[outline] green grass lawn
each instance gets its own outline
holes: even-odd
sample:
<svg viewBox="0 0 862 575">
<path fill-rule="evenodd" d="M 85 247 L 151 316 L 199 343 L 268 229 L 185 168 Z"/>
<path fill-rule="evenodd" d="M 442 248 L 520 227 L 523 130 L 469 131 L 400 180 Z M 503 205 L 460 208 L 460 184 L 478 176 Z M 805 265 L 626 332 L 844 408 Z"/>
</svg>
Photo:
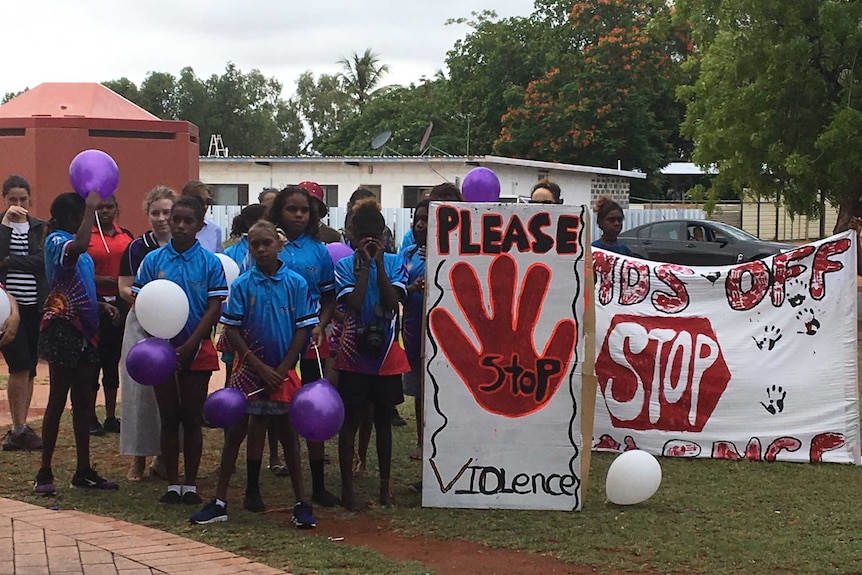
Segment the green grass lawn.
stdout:
<svg viewBox="0 0 862 575">
<path fill-rule="evenodd" d="M 604 501 L 604 479 L 613 455 L 594 454 L 583 512 L 422 509 L 419 497 L 408 492 L 405 485 L 419 478 L 420 465 L 407 459 L 415 440 L 411 404 L 400 408 L 409 426 L 394 429 L 393 472 L 398 509 L 370 511 L 371 517 L 389 519 L 395 532 L 441 538 L 458 537 L 489 546 L 546 553 L 562 560 L 607 570 L 718 574 L 743 573 L 862 574 L 862 534 L 859 503 L 862 498 L 861 470 L 855 466 L 662 459 L 663 481 L 658 493 L 642 505 L 621 508 Z M 121 480 L 121 492 L 109 495 L 83 492 L 64 487 L 75 463 L 70 418 L 65 416 L 54 467 L 61 490 L 56 500 L 62 510 L 71 508 L 127 520 L 186 536 L 295 573 L 417 574 L 430 572 L 422 565 L 391 560 L 371 550 L 338 544 L 294 530 L 284 517 L 254 515 L 240 510 L 245 473 L 242 455 L 230 500 L 230 522 L 195 528 L 186 524 L 191 508 L 161 506 L 155 502 L 165 488 L 162 481 L 145 481 L 134 485 Z M 42 505 L 47 502 L 32 495 L 31 482 L 38 467 L 38 454 L 0 452 L 0 495 Z M 114 479 L 123 479 L 130 460 L 118 455 L 118 435 L 92 439 L 93 458 L 102 474 Z M 205 499 L 212 493 L 222 433 L 217 430 L 207 430 L 199 489 Z M 288 478 L 275 478 L 264 469 L 262 489 L 269 507 L 286 507 L 291 500 Z M 351 516 L 342 510 L 316 511 L 318 523 Z M 373 499 L 378 487 L 375 473 L 360 484 L 364 494 Z M 329 489 L 337 493 L 338 470 L 335 461 L 326 468 Z M 376 469 L 373 444 L 368 457 L 371 470 Z M 335 459 L 335 445 L 326 448 Z"/>
</svg>

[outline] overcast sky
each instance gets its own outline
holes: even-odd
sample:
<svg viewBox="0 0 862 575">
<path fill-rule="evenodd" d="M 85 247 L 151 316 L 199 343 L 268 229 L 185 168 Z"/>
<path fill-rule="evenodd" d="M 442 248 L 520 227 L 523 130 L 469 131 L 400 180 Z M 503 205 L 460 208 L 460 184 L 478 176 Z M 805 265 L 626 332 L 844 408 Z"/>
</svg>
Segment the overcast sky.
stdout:
<svg viewBox="0 0 862 575">
<path fill-rule="evenodd" d="M 364 1 L 288 0 L 11 0 L 2 2 L 0 12 L 6 32 L 0 55 L 0 95 L 47 82 L 98 82 L 126 77 L 139 86 L 149 71 L 167 72 L 176 76 L 183 67 L 191 65 L 199 79 L 222 73 L 228 60 L 233 62 L 245 73 L 256 67 L 267 77 L 276 77 L 285 87 L 285 96 L 292 92 L 296 78 L 307 69 L 319 74 L 339 71 L 338 59 L 371 47 L 391 69 L 383 84 L 408 84 L 445 68 L 445 53 L 470 30 L 466 25 L 444 25 L 447 18 L 468 17 L 471 12 L 492 8 L 502 17 L 531 14 L 533 0 L 368 0 Z"/>
</svg>

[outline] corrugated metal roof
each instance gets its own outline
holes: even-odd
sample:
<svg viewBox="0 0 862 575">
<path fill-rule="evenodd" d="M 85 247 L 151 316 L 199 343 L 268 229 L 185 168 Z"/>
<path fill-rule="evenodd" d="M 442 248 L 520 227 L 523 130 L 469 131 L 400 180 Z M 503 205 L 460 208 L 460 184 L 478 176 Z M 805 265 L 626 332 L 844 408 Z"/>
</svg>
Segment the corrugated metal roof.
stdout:
<svg viewBox="0 0 862 575">
<path fill-rule="evenodd" d="M 271 163 L 295 163 L 313 162 L 336 163 L 418 163 L 426 162 L 437 163 L 459 163 L 478 166 L 511 165 L 509 166 L 528 167 L 550 171 L 554 170 L 606 175 L 639 179 L 646 179 L 646 174 L 642 172 L 608 168 L 494 156 L 404 156 L 374 155 L 372 156 L 241 156 L 219 157 L 200 157 L 201 163 L 256 163 L 264 165 Z"/>
</svg>

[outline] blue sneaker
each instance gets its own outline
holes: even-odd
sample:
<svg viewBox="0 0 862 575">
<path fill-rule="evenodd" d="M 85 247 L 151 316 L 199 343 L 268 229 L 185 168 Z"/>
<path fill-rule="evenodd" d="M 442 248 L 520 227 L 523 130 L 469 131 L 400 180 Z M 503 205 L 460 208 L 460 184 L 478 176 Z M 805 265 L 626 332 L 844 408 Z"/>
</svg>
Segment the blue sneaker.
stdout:
<svg viewBox="0 0 862 575">
<path fill-rule="evenodd" d="M 212 501 L 205 506 L 198 512 L 194 514 L 190 517 L 190 523 L 193 524 L 203 525 L 218 522 L 223 522 L 228 520 L 226 508 L 218 504 L 214 498 Z"/>
<path fill-rule="evenodd" d="M 115 491 L 119 489 L 119 485 L 103 478 L 91 467 L 83 471 L 76 471 L 72 478 L 71 483 L 71 488 L 100 490 Z"/>
<path fill-rule="evenodd" d="M 34 484 L 34 491 L 37 495 L 44 496 L 53 496 L 56 492 L 56 487 L 54 484 L 54 479 L 52 471 L 50 468 L 40 468 L 36 476 Z"/>
<path fill-rule="evenodd" d="M 313 515 L 313 510 L 311 505 L 303 502 L 297 502 L 293 509 L 292 521 L 297 529 L 312 529 L 316 527 L 316 522 Z"/>
</svg>

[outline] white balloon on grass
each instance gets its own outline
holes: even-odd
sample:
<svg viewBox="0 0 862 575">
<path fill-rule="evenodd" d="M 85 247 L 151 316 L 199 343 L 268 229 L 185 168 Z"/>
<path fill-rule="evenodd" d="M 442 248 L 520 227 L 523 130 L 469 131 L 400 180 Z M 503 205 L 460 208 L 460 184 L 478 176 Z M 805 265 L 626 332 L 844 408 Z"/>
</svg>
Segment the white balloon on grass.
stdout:
<svg viewBox="0 0 862 575">
<path fill-rule="evenodd" d="M 4 323 L 11 313 L 11 305 L 7 293 L 2 289 L 0 289 L 0 327 Z"/>
<path fill-rule="evenodd" d="M 222 253 L 217 253 L 216 255 L 222 263 L 227 282 L 228 290 L 233 282 L 238 276 L 240 274 L 240 270 L 238 264 L 228 256 Z"/>
<path fill-rule="evenodd" d="M 647 500 L 657 491 L 662 479 L 662 474 L 659 462 L 653 455 L 641 450 L 632 450 L 619 455 L 612 463 L 608 470 L 606 482 L 606 490 L 607 498 L 613 503 L 620 505 L 631 505 L 640 503 Z"/>
<path fill-rule="evenodd" d="M 135 308 L 137 319 L 144 330 L 153 336 L 165 339 L 171 339 L 181 332 L 188 319 L 189 311 L 188 297 L 181 287 L 172 281 L 164 279 L 158 279 L 148 283 L 142 287 L 135 300 Z"/>
</svg>

